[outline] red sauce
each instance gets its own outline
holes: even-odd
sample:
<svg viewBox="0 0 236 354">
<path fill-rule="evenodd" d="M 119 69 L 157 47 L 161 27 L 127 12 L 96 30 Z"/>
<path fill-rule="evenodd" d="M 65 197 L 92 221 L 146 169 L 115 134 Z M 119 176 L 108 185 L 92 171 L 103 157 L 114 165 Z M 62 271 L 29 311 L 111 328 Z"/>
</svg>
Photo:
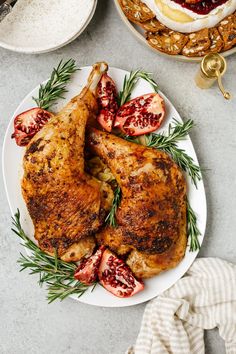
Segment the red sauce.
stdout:
<svg viewBox="0 0 236 354">
<path fill-rule="evenodd" d="M 189 4 L 184 1 L 186 0 L 171 0 L 179 4 L 183 7 L 188 9 L 196 13 L 204 15 L 207 14 L 214 9 L 220 5 L 221 5 L 227 2 L 229 0 L 208 0 L 202 1 L 198 3 L 194 4 Z"/>
</svg>

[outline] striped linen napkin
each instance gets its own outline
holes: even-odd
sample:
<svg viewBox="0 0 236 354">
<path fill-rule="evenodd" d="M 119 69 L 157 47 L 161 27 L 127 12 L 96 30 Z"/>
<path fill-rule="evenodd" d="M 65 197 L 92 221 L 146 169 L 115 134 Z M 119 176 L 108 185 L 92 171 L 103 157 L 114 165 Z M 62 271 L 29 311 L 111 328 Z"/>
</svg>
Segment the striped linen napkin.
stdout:
<svg viewBox="0 0 236 354">
<path fill-rule="evenodd" d="M 127 351 L 128 354 L 204 354 L 204 329 L 212 329 L 218 326 L 220 336 L 225 340 L 226 354 L 236 354 L 236 265 L 217 258 L 198 258 L 193 264 L 185 276 L 178 281 L 175 285 L 153 300 L 148 303 L 145 310 L 140 331 L 135 345 Z"/>
</svg>

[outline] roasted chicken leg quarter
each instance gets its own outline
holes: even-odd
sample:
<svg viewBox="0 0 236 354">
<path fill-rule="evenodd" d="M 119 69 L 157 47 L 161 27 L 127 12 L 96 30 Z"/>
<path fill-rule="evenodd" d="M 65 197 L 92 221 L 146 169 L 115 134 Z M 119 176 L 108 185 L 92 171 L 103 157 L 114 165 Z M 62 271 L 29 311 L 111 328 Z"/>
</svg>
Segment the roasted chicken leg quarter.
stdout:
<svg viewBox="0 0 236 354">
<path fill-rule="evenodd" d="M 117 228 L 108 226 L 97 234 L 97 239 L 100 244 L 106 245 L 119 254 L 127 256 L 127 263 L 136 276 L 142 278 L 147 278 L 176 266 L 184 256 L 187 242 L 186 221 L 186 182 L 179 168 L 166 153 L 127 141 L 116 136 L 91 128 L 88 136 L 90 149 L 108 165 L 122 191 L 122 199 L 116 214 Z"/>
<path fill-rule="evenodd" d="M 90 75 L 87 85 L 78 96 L 74 98 L 36 134 L 27 147 L 23 162 L 24 174 L 22 182 L 22 192 L 35 228 L 35 236 L 41 249 L 50 254 L 54 254 L 55 249 L 59 257 L 66 261 L 76 261 L 85 256 L 89 256 L 95 247 L 95 243 L 93 235 L 103 223 L 106 212 L 103 207 L 102 198 L 102 183 L 88 175 L 84 171 L 84 146 L 86 122 L 90 119 L 94 119 L 98 111 L 96 96 L 97 85 L 102 75 L 108 68 L 106 63 L 96 63 Z"/>
</svg>

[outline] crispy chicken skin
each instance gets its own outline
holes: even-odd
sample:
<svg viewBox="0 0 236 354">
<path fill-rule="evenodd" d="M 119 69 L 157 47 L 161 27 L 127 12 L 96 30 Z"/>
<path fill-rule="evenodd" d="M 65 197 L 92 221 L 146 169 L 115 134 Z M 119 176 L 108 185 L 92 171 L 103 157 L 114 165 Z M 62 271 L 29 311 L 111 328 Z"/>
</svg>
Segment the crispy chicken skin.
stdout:
<svg viewBox="0 0 236 354">
<path fill-rule="evenodd" d="M 85 256 L 89 256 L 95 247 L 95 243 L 93 235 L 103 223 L 106 212 L 102 202 L 103 184 L 84 172 L 84 151 L 85 129 L 88 120 L 93 120 L 98 110 L 95 94 L 97 85 L 103 73 L 107 71 L 107 63 L 96 63 L 90 75 L 87 85 L 78 96 L 72 99 L 59 114 L 55 116 L 36 134 L 27 147 L 23 161 L 24 174 L 22 182 L 22 192 L 35 228 L 35 236 L 41 249 L 50 254 L 54 254 L 56 248 L 59 257 L 66 261 L 76 261 Z"/>
<path fill-rule="evenodd" d="M 98 233 L 96 237 L 99 243 L 106 245 L 119 254 L 127 255 L 127 263 L 137 277 L 148 278 L 177 265 L 184 256 L 187 242 L 186 221 L 186 184 L 183 176 L 178 167 L 166 153 L 132 143 L 113 135 L 90 128 L 88 136 L 90 148 L 108 165 L 122 190 L 122 198 L 116 216 L 118 226 L 114 228 L 108 226 Z"/>
</svg>

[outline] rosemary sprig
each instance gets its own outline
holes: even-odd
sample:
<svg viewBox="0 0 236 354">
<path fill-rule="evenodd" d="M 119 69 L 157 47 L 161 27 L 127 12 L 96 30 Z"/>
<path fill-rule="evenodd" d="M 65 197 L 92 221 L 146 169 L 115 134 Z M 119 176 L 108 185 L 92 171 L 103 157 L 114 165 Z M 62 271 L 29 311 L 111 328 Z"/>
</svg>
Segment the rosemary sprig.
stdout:
<svg viewBox="0 0 236 354">
<path fill-rule="evenodd" d="M 136 138 L 125 136 L 123 136 L 125 139 L 136 143 L 143 144 L 149 147 L 158 149 L 164 151 L 169 154 L 172 158 L 179 166 L 183 170 L 188 173 L 190 177 L 196 188 L 197 188 L 197 182 L 202 179 L 201 170 L 199 166 L 195 163 L 192 157 L 188 155 L 185 151 L 177 146 L 178 141 L 184 140 L 191 129 L 194 125 L 194 122 L 190 119 L 182 123 L 174 119 L 174 125 L 169 124 L 168 135 L 152 133 L 140 138 Z"/>
<path fill-rule="evenodd" d="M 48 294 L 47 298 L 49 304 L 50 303 L 58 299 L 63 300 L 67 297 L 71 295 L 76 294 L 78 298 L 81 297 L 88 288 L 89 287 L 85 285 L 77 281 L 77 282 L 73 284 L 67 283 L 67 284 L 59 282 L 51 283 L 47 283 L 49 284 L 47 288 L 48 290 Z"/>
<path fill-rule="evenodd" d="M 61 60 L 56 68 L 54 68 L 50 78 L 45 85 L 40 85 L 38 98 L 33 97 L 33 100 L 36 102 L 37 106 L 43 109 L 48 109 L 60 98 L 64 98 L 63 94 L 68 91 L 66 89 L 66 85 L 70 80 L 72 74 L 78 70 L 74 59 L 69 59 L 68 61 L 64 62 Z"/>
<path fill-rule="evenodd" d="M 200 246 L 198 238 L 201 234 L 197 226 L 197 220 L 196 215 L 193 210 L 188 201 L 187 202 L 187 225 L 188 237 L 190 240 L 190 250 L 191 252 L 196 251 L 201 248 L 200 247 Z"/>
<path fill-rule="evenodd" d="M 22 228 L 20 221 L 20 213 L 18 209 L 14 218 L 12 218 L 14 227 L 12 231 L 23 240 L 22 245 L 30 250 L 30 255 L 25 256 L 21 252 L 21 256 L 18 262 L 21 266 L 21 270 L 30 269 L 30 274 L 39 274 L 39 285 L 47 284 L 48 293 L 47 298 L 49 303 L 50 303 L 57 299 L 63 300 L 68 296 L 74 294 L 78 297 L 82 296 L 89 287 L 74 279 L 74 273 L 77 267 L 76 263 L 67 263 L 57 258 L 57 251 L 54 257 L 45 253 L 32 241 L 31 241 Z"/>
<path fill-rule="evenodd" d="M 114 196 L 111 209 L 105 220 L 106 223 L 113 227 L 115 227 L 117 226 L 116 217 L 116 212 L 121 200 L 121 190 L 119 186 L 115 189 L 114 194 Z"/>
<path fill-rule="evenodd" d="M 118 98 L 118 102 L 120 106 L 130 100 L 131 94 L 139 79 L 141 78 L 150 83 L 156 92 L 158 92 L 158 87 L 156 82 L 152 79 L 151 74 L 151 73 L 138 69 L 130 72 L 129 76 L 125 75 L 122 91 L 119 92 Z"/>
</svg>

